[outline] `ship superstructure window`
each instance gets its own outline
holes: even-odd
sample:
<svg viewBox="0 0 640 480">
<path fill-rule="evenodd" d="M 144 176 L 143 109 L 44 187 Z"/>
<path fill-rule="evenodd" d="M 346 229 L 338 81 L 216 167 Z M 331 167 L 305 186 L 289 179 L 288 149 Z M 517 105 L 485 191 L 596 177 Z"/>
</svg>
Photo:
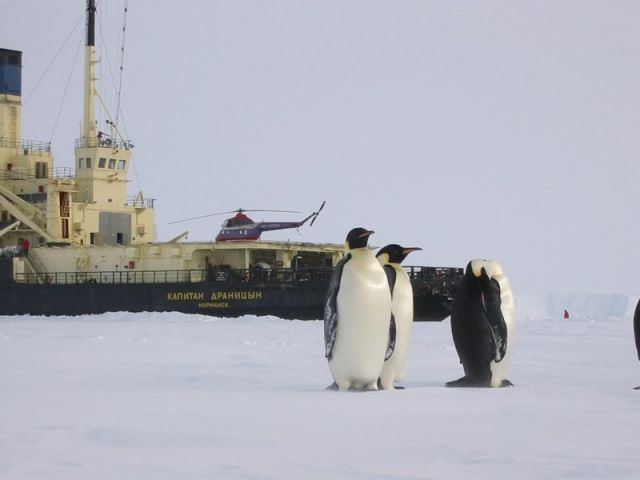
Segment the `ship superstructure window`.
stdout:
<svg viewBox="0 0 640 480">
<path fill-rule="evenodd" d="M 86 158 L 86 168 L 88 169 L 92 168 L 92 158 Z"/>
<path fill-rule="evenodd" d="M 36 178 L 47 178 L 47 163 L 45 162 L 36 162 L 35 165 L 35 174 Z"/>
<path fill-rule="evenodd" d="M 101 158 L 99 159 L 98 168 L 105 168 L 106 166 L 106 158 Z"/>
<path fill-rule="evenodd" d="M 109 159 L 108 168 L 111 169 L 115 169 L 116 165 L 116 159 Z"/>
<path fill-rule="evenodd" d="M 78 167 L 79 169 L 83 169 L 84 167 L 84 158 L 79 158 L 78 161 Z"/>
<path fill-rule="evenodd" d="M 125 170 L 126 162 L 125 160 L 119 160 L 118 167 L 119 170 Z"/>
</svg>

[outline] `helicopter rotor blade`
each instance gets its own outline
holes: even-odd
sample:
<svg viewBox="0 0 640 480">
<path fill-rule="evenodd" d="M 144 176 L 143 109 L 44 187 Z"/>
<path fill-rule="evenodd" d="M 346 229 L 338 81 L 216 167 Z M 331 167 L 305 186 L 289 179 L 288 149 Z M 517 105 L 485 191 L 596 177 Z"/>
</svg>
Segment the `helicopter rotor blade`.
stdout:
<svg viewBox="0 0 640 480">
<path fill-rule="evenodd" d="M 299 211 L 281 210 L 259 209 L 244 209 L 240 208 L 235 210 L 222 212 L 218 212 L 179 220 L 168 222 L 167 225 L 179 223 L 198 219 L 205 218 L 213 216 L 231 214 L 239 214 L 245 212 L 264 212 L 287 213 L 302 213 Z"/>
<path fill-rule="evenodd" d="M 168 225 L 185 222 L 198 219 L 229 213 L 234 213 L 232 212 L 222 212 L 218 213 L 208 214 L 189 218 L 168 222 L 167 225 Z"/>
<path fill-rule="evenodd" d="M 247 210 L 241 209 L 242 212 L 265 212 L 286 213 L 303 213 L 299 211 L 284 210 L 280 210 L 260 209 L 253 209 Z"/>
</svg>

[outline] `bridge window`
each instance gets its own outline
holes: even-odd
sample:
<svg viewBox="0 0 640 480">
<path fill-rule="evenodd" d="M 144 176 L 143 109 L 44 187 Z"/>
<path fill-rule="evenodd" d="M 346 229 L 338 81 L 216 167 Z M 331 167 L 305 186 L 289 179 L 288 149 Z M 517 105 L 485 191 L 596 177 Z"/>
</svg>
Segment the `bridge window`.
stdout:
<svg viewBox="0 0 640 480">
<path fill-rule="evenodd" d="M 105 168 L 106 166 L 106 158 L 100 158 L 99 160 L 98 167 L 101 168 Z"/>
<path fill-rule="evenodd" d="M 79 158 L 78 161 L 78 167 L 79 169 L 83 169 L 84 167 L 84 158 Z"/>
<path fill-rule="evenodd" d="M 88 168 L 88 169 L 92 167 L 92 159 L 90 158 L 86 158 L 86 168 Z"/>
<path fill-rule="evenodd" d="M 125 170 L 126 162 L 125 160 L 119 160 L 118 167 L 119 170 Z"/>
<path fill-rule="evenodd" d="M 116 165 L 116 159 L 109 159 L 108 168 L 111 169 L 115 169 Z"/>
</svg>

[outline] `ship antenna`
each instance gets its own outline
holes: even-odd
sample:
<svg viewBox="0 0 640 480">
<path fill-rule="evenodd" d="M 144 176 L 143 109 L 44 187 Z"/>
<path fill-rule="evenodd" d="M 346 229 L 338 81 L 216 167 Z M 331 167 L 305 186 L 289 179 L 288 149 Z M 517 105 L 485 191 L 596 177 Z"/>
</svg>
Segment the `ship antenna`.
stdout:
<svg viewBox="0 0 640 480">
<path fill-rule="evenodd" d="M 125 1 L 123 18 L 122 37 L 120 63 L 119 82 L 117 94 L 117 103 L 115 123 L 118 124 L 121 107 L 122 79 L 123 81 L 124 63 L 125 44 L 126 34 L 126 24 L 128 8 L 128 0 Z"/>
</svg>

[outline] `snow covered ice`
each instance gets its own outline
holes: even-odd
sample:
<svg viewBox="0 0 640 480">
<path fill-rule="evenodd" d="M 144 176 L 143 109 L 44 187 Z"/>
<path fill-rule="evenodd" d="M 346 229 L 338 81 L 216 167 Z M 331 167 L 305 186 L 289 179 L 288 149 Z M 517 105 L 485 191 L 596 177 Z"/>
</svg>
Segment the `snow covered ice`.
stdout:
<svg viewBox="0 0 640 480">
<path fill-rule="evenodd" d="M 452 341 L 449 322 L 416 324 L 407 364 L 406 390 L 359 393 L 324 391 L 332 381 L 324 353 L 322 321 L 289 321 L 266 317 L 223 319 L 173 313 L 153 314 L 117 313 L 82 317 L 0 317 L 0 478 L 5 479 L 362 479 L 535 479 L 547 478 L 639 479 L 640 392 L 632 389 L 640 383 L 640 367 L 635 350 L 631 317 L 568 320 L 526 318 L 517 323 L 517 338 L 509 376 L 516 386 L 508 389 L 446 389 L 443 383 L 463 376 Z"/>
</svg>

